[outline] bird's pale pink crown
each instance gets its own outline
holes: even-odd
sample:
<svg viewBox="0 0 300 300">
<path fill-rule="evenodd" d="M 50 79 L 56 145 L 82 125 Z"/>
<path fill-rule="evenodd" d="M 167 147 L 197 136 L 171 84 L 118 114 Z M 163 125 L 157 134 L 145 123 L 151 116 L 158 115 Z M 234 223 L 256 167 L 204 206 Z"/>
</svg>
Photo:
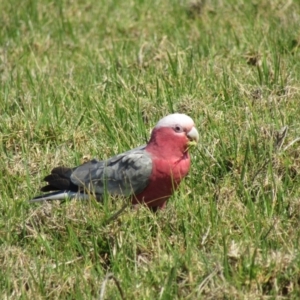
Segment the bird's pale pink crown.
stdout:
<svg viewBox="0 0 300 300">
<path fill-rule="evenodd" d="M 189 131 L 193 126 L 194 128 L 194 122 L 192 118 L 184 114 L 176 113 L 174 113 L 166 116 L 160 120 L 159 121 L 155 127 L 155 128 L 164 127 L 169 127 L 173 128 L 177 125 L 182 127 Z"/>
</svg>

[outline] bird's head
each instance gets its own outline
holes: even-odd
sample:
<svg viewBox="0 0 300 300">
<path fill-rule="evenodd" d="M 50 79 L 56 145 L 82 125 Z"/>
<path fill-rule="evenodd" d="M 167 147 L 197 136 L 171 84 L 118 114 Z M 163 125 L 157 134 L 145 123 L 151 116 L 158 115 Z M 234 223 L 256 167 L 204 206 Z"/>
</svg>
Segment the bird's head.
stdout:
<svg viewBox="0 0 300 300">
<path fill-rule="evenodd" d="M 176 114 L 171 114 L 161 119 L 153 129 L 149 143 L 158 146 L 159 149 L 165 149 L 169 154 L 181 152 L 182 153 L 186 153 L 190 145 L 197 143 L 199 139 L 199 134 L 196 128 L 193 120 L 188 116 L 184 114 L 174 113 Z"/>
</svg>

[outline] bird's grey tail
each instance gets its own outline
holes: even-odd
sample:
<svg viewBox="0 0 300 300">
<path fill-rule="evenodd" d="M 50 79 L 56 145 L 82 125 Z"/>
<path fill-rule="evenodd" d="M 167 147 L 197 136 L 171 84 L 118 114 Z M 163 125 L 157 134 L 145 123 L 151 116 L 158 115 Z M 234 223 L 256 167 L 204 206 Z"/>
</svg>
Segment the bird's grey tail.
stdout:
<svg viewBox="0 0 300 300">
<path fill-rule="evenodd" d="M 90 195 L 83 193 L 68 191 L 57 191 L 59 192 L 54 192 L 42 195 L 29 200 L 30 203 L 47 201 L 56 200 L 76 199 L 81 200 L 85 200 L 90 198 Z"/>
</svg>

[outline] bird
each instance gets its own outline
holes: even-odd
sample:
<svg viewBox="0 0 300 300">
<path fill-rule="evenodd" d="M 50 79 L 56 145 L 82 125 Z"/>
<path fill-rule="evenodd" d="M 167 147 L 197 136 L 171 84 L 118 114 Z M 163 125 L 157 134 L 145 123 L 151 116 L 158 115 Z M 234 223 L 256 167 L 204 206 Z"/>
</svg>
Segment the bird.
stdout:
<svg viewBox="0 0 300 300">
<path fill-rule="evenodd" d="M 49 175 L 43 179 L 48 184 L 40 189 L 44 194 L 33 198 L 29 202 L 39 202 L 52 200 L 79 199 L 84 200 L 94 196 L 97 200 L 101 201 L 105 194 L 128 197 L 132 205 L 142 204 L 155 211 L 165 208 L 168 200 L 177 188 L 182 180 L 189 172 L 191 161 L 189 150 L 190 146 L 196 144 L 199 139 L 199 134 L 195 126 L 193 119 L 185 114 L 175 113 L 166 116 L 159 120 L 153 129 L 149 140 L 147 144 L 117 155 L 105 160 L 101 160 L 93 159 L 83 164 L 73 168 L 61 166 L 54 168 Z"/>
</svg>

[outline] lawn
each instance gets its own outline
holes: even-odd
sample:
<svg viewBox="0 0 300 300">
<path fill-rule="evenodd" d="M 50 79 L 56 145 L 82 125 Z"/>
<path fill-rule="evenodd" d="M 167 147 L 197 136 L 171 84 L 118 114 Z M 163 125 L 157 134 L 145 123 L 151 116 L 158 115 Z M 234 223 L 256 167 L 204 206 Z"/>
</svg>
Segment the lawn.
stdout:
<svg viewBox="0 0 300 300">
<path fill-rule="evenodd" d="M 300 28 L 300 1 L 256 0 L 157 1 L 133 0 L 81 1 L 12 0 L 0 2 L 0 265 L 0 299 L 296 299 L 300 299 Z M 116 219 L 111 217 L 123 206 L 124 200 L 106 197 L 104 203 L 74 201 L 31 204 L 27 200 L 39 193 L 43 178 L 54 167 L 59 165 L 74 166 L 93 158 L 104 159 L 145 143 L 153 127 L 160 118 L 172 112 L 186 113 L 193 118 L 200 134 L 200 142 L 192 152 L 192 166 L 188 176 L 162 212 L 154 213 L 143 207 L 135 211 L 129 207 Z"/>
</svg>

